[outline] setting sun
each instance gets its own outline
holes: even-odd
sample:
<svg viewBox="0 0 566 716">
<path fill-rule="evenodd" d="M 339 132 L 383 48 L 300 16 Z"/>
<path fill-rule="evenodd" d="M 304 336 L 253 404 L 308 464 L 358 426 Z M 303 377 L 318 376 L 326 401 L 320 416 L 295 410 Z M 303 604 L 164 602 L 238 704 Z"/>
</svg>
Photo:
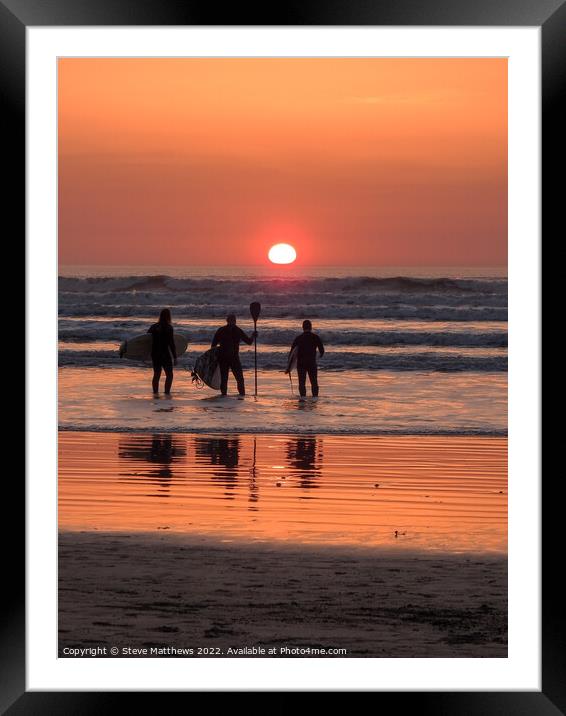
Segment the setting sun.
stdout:
<svg viewBox="0 0 566 716">
<path fill-rule="evenodd" d="M 272 263 L 281 264 L 289 264 L 295 262 L 297 255 L 296 250 L 290 244 L 280 243 L 271 247 L 268 253 L 268 258 Z"/>
</svg>

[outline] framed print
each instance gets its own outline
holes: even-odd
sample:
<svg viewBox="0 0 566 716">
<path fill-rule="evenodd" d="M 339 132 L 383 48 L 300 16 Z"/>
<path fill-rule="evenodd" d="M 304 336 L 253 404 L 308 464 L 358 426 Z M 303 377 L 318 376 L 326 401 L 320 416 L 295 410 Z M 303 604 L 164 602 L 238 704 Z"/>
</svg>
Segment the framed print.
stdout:
<svg viewBox="0 0 566 716">
<path fill-rule="evenodd" d="M 558 521 L 552 483 L 540 494 L 540 219 L 550 222 L 559 200 L 549 189 L 541 215 L 540 132 L 544 131 L 544 172 L 556 163 L 558 77 L 563 67 L 564 6 L 558 2 L 448 8 L 431 3 L 426 18 L 408 3 L 333 12 L 301 8 L 254 18 L 168 4 L 85 6 L 2 2 L 2 46 L 13 174 L 5 205 L 26 232 L 27 396 L 26 556 L 12 594 L 3 660 L 3 706 L 9 713 L 97 711 L 114 707 L 113 691 L 171 691 L 376 691 L 379 699 L 402 699 L 432 713 L 556 713 L 565 708 L 563 628 L 552 566 Z M 11 486 L 14 504 L 23 504 L 21 486 Z"/>
</svg>

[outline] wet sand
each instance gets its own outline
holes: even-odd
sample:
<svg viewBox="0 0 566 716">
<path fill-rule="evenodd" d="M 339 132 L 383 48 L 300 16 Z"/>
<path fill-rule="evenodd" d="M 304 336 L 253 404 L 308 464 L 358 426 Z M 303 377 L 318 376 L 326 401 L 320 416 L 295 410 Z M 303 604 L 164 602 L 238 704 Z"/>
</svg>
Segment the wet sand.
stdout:
<svg viewBox="0 0 566 716">
<path fill-rule="evenodd" d="M 166 649 L 194 649 L 192 656 L 241 656 L 227 649 L 276 649 L 260 656 L 294 656 L 280 651 L 282 647 L 344 649 L 349 657 L 505 657 L 507 653 L 507 491 L 505 438 L 441 437 L 148 435 L 68 432 L 59 435 L 59 652 L 63 657 L 67 648 L 107 647 L 166 650 L 139 656 L 175 656 Z M 212 654 L 198 654 L 198 647 L 214 650 Z"/>
<path fill-rule="evenodd" d="M 63 432 L 59 436 L 59 527 L 63 530 L 138 532 L 172 531 L 195 536 L 210 535 L 222 541 L 238 540 L 308 544 L 367 545 L 428 551 L 505 553 L 507 548 L 507 438 L 415 436 L 397 437 L 339 436 L 136 434 Z"/>
</svg>

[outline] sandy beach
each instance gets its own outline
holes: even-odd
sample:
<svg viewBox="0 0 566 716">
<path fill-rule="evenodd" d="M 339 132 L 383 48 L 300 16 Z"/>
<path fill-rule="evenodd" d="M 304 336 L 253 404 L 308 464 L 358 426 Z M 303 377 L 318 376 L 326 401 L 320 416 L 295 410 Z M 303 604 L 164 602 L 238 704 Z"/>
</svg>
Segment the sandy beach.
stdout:
<svg viewBox="0 0 566 716">
<path fill-rule="evenodd" d="M 397 437 L 342 436 L 158 435 L 65 432 L 60 434 L 59 523 L 59 655 L 76 657 L 75 649 L 118 647 L 122 656 L 177 656 L 171 649 L 195 650 L 184 656 L 314 656 L 312 652 L 288 653 L 280 649 L 346 649 L 323 655 L 359 657 L 505 657 L 507 652 L 506 513 L 506 438 L 417 436 Z M 273 653 L 244 653 L 236 650 L 272 648 Z"/>
<path fill-rule="evenodd" d="M 237 649 L 276 648 L 278 653 L 263 656 L 311 656 L 308 652 L 297 654 L 281 652 L 280 648 L 343 649 L 347 652 L 327 656 L 366 657 L 507 657 L 506 559 L 475 555 L 436 555 L 391 553 L 359 549 L 245 545 L 226 545 L 216 542 L 199 543 L 178 535 L 64 533 L 60 534 L 59 581 L 60 656 L 66 656 L 65 649 L 100 647 L 120 649 L 120 656 L 177 656 L 166 648 L 184 649 L 183 656 L 205 656 L 198 648 L 214 650 L 210 656 L 246 656 Z M 163 650 L 156 653 L 123 653 L 127 648 Z"/>
</svg>

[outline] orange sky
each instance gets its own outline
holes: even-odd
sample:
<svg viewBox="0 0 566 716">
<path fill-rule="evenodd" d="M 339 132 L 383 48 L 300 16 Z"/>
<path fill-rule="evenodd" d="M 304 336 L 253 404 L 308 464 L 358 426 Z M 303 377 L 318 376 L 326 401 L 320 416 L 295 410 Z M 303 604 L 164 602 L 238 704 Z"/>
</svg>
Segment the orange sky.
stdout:
<svg viewBox="0 0 566 716">
<path fill-rule="evenodd" d="M 273 242 L 288 241 L 296 246 L 301 265 L 505 265 L 507 256 L 507 63 L 505 59 L 392 59 L 190 58 L 186 59 L 61 59 L 59 65 L 59 259 L 62 264 L 234 265 L 266 263 L 266 251 Z"/>
</svg>

